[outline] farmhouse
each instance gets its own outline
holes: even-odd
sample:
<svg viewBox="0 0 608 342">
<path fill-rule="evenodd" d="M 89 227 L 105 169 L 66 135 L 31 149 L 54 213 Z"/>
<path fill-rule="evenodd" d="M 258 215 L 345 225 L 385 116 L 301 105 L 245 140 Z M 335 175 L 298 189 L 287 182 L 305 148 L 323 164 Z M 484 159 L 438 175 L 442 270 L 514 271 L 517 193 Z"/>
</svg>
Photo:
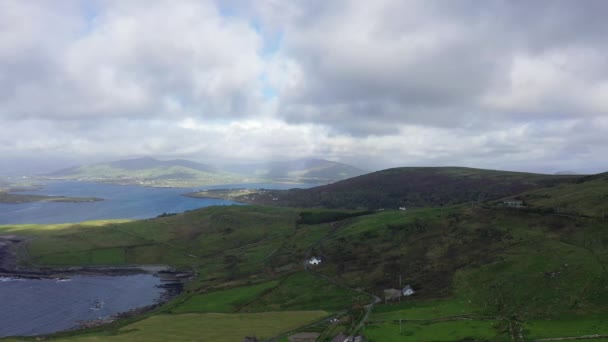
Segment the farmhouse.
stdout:
<svg viewBox="0 0 608 342">
<path fill-rule="evenodd" d="M 316 265 L 320 264 L 322 260 L 320 258 L 312 257 L 312 258 L 308 260 L 308 263 L 312 265 Z"/>
<path fill-rule="evenodd" d="M 403 295 L 404 296 L 409 296 L 414 294 L 415 292 L 411 286 L 410 285 L 406 285 L 402 290 L 401 292 Z"/>
<path fill-rule="evenodd" d="M 522 207 L 524 206 L 524 202 L 520 200 L 505 200 L 504 202 L 503 200 L 503 205 L 513 207 Z"/>
</svg>

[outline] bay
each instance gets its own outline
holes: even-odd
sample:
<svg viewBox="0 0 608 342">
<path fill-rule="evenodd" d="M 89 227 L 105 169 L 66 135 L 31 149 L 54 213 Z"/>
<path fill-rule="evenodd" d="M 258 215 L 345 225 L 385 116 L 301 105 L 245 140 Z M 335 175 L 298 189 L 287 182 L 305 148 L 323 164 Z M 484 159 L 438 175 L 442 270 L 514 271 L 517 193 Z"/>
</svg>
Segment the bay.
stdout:
<svg viewBox="0 0 608 342">
<path fill-rule="evenodd" d="M 41 224 L 74 223 L 92 220 L 111 219 L 142 219 L 155 217 L 163 213 L 176 213 L 209 206 L 222 205 L 239 205 L 237 202 L 219 199 L 193 198 L 182 196 L 182 194 L 199 190 L 226 188 L 252 188 L 285 189 L 296 187 L 307 187 L 311 185 L 297 184 L 232 184 L 193 188 L 159 188 L 130 185 L 121 185 L 72 181 L 52 181 L 44 184 L 42 190 L 25 192 L 30 194 L 81 197 L 102 197 L 104 201 L 75 203 L 53 202 L 35 202 L 16 204 L 0 204 L 0 224 L 23 224 L 30 223 Z"/>
<path fill-rule="evenodd" d="M 105 319 L 115 314 L 154 304 L 159 300 L 163 290 L 157 286 L 161 284 L 160 278 L 151 274 L 136 274 L 120 276 L 91 276 L 79 275 L 66 279 L 40 279 L 0 278 L 0 337 L 13 336 L 28 336 L 46 334 L 79 327 L 78 322 L 100 319 Z"/>
</svg>

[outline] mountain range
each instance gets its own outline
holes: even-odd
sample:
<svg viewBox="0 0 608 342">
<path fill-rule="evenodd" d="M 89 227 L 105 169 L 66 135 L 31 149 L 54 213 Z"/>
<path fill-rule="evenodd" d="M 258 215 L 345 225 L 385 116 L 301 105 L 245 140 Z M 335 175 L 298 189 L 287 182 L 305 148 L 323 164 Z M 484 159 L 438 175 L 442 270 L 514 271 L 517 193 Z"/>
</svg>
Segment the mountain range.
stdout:
<svg viewBox="0 0 608 342">
<path fill-rule="evenodd" d="M 44 176 L 55 179 L 71 179 L 152 186 L 186 187 L 224 184 L 281 182 L 286 183 L 300 183 L 323 184 L 364 174 L 364 171 L 353 166 L 337 162 L 319 159 L 303 159 L 241 165 L 232 165 L 219 167 L 182 159 L 166 160 L 160 160 L 149 157 L 138 158 L 78 166 L 67 168 L 50 173 Z"/>
</svg>

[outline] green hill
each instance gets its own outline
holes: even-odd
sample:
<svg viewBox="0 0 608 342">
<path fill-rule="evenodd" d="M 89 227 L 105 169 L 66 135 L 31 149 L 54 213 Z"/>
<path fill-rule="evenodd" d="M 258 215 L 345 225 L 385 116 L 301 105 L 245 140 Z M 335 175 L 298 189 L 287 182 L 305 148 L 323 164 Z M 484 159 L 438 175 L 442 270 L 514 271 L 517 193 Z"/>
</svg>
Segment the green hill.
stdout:
<svg viewBox="0 0 608 342">
<path fill-rule="evenodd" d="M 595 175 L 582 177 L 571 183 L 560 184 L 553 187 L 539 189 L 527 192 L 517 197 L 525 202 L 528 207 L 556 213 L 580 215 L 599 217 L 608 217 L 608 173 L 603 173 Z"/>
<path fill-rule="evenodd" d="M 523 341 L 588 338 L 598 342 L 608 331 L 608 222 L 600 216 L 608 176 L 555 176 L 461 168 L 403 168 L 387 170 L 324 186 L 347 198 L 348 191 L 365 190 L 369 198 L 399 186 L 406 199 L 436 205 L 432 207 L 380 211 L 283 208 L 267 206 L 211 207 L 143 221 L 86 223 L 74 225 L 30 225 L 0 226 L 0 234 L 28 236 L 27 253 L 19 253 L 21 265 L 56 268 L 77 265 L 163 264 L 192 271 L 196 275 L 180 296 L 150 313 L 89 331 L 57 334 L 59 340 L 75 341 L 86 340 L 196 340 L 233 341 L 254 334 L 265 340 L 287 341 L 286 336 L 298 332 L 319 332 L 318 341 L 329 341 L 338 334 L 363 334 L 371 341 Z M 527 206 L 520 210 L 486 204 L 501 202 L 490 198 L 522 198 Z M 409 284 L 415 293 L 400 300 L 385 298 L 385 290 L 399 288 Z M 279 192 L 260 191 L 252 196 L 276 196 Z M 323 261 L 313 267 L 306 261 L 313 256 Z M 468 201 L 477 199 L 480 205 L 470 206 Z M 571 215 L 553 208 L 569 208 Z M 432 196 L 419 195 L 425 188 Z M 407 197 L 415 189 L 418 197 Z"/>
<path fill-rule="evenodd" d="M 254 196 L 248 195 L 239 197 L 235 199 L 249 203 L 296 207 L 304 207 L 390 209 L 446 205 L 469 202 L 483 202 L 487 200 L 518 194 L 526 191 L 571 182 L 581 176 L 562 176 L 454 167 L 407 167 L 383 170 L 337 182 L 332 184 L 306 189 L 294 189 L 285 191 L 273 190 L 265 190 Z"/>
<path fill-rule="evenodd" d="M 362 212 L 249 206 L 212 207 L 167 217 L 131 222 L 86 223 L 75 225 L 46 225 L 0 226 L 0 234 L 15 234 L 29 237 L 28 253 L 22 255 L 21 264 L 54 267 L 73 265 L 144 264 L 166 264 L 195 271 L 196 277 L 181 296 L 157 310 L 140 317 L 90 331 L 85 335 L 70 333 L 58 336 L 70 340 L 188 340 L 203 339 L 213 330 L 215 342 L 240 340 L 245 334 L 256 334 L 265 340 L 275 337 L 279 340 L 292 331 L 321 332 L 321 341 L 327 341 L 340 332 L 349 334 L 362 333 L 372 341 L 515 341 L 608 334 L 608 272 L 608 233 L 606 220 L 462 205 L 402 211 Z M 383 290 L 408 284 L 416 291 L 413 296 L 384 303 Z M 304 266 L 312 255 L 324 260 L 319 266 Z M 373 301 L 372 295 L 382 299 L 369 313 L 365 305 Z M 325 318 L 335 314 L 341 319 L 332 324 Z"/>
</svg>

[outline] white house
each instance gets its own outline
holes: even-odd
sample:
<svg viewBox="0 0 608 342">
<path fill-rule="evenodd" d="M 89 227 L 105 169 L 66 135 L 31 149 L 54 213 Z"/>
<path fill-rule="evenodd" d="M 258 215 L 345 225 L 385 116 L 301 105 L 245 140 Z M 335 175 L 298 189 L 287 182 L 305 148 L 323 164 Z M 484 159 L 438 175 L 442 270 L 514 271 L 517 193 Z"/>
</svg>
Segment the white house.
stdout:
<svg viewBox="0 0 608 342">
<path fill-rule="evenodd" d="M 402 290 L 402 294 L 405 296 L 409 296 L 414 294 L 415 292 L 411 286 L 410 285 L 406 285 Z"/>
<path fill-rule="evenodd" d="M 322 260 L 320 259 L 315 258 L 317 257 L 313 257 L 307 262 L 312 265 L 316 265 L 320 264 Z"/>
<path fill-rule="evenodd" d="M 399 207 L 399 210 L 401 211 L 405 211 L 408 209 L 405 207 Z"/>
</svg>

